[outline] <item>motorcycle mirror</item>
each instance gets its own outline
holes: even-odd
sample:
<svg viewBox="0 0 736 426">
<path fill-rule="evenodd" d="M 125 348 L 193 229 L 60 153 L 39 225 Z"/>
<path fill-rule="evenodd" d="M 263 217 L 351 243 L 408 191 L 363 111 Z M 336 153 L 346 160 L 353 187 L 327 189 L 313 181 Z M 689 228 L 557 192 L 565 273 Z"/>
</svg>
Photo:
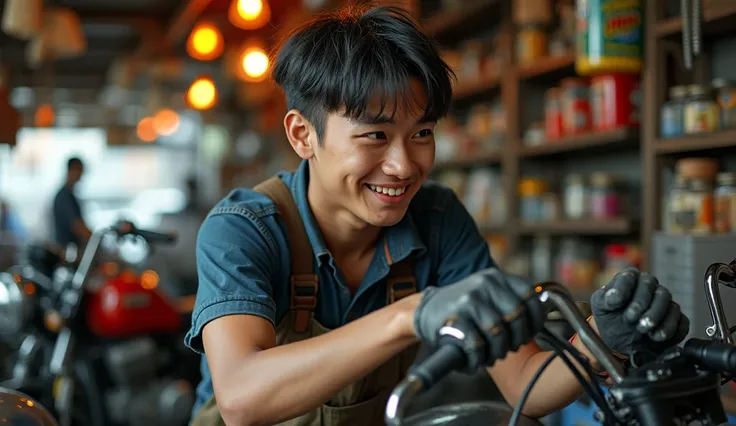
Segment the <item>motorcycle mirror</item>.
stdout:
<svg viewBox="0 0 736 426">
<path fill-rule="evenodd" d="M 5 388 L 0 388 L 0 419 L 3 419 L 3 425 L 14 426 L 59 426 L 57 422 L 53 417 L 42 405 L 32 398 L 20 392 Z"/>
</svg>

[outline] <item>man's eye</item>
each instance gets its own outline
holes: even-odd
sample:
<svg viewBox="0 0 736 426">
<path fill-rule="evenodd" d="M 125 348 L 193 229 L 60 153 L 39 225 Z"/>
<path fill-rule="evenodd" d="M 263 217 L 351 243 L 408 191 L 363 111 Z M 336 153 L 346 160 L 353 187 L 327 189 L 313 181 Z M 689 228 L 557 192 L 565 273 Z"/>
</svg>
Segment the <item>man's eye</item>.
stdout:
<svg viewBox="0 0 736 426">
<path fill-rule="evenodd" d="M 415 134 L 414 137 L 415 138 L 423 138 L 431 136 L 433 133 L 434 132 L 430 129 L 423 129 Z"/>
<path fill-rule="evenodd" d="M 375 140 L 383 139 L 387 139 L 386 133 L 378 131 L 380 132 L 373 132 L 365 134 L 363 136 L 369 139 L 377 139 Z"/>
</svg>

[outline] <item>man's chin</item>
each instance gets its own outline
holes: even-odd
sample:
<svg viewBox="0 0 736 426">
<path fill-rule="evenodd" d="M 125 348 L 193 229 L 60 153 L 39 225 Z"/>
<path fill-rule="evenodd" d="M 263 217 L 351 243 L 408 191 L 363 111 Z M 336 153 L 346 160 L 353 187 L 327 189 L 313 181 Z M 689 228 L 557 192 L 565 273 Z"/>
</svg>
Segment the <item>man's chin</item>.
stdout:
<svg viewBox="0 0 736 426">
<path fill-rule="evenodd" d="M 373 226 L 380 227 L 389 227 L 395 225 L 401 221 L 405 215 L 407 211 L 403 210 L 400 212 L 396 211 L 389 214 L 379 215 L 369 215 L 367 222 Z"/>
</svg>

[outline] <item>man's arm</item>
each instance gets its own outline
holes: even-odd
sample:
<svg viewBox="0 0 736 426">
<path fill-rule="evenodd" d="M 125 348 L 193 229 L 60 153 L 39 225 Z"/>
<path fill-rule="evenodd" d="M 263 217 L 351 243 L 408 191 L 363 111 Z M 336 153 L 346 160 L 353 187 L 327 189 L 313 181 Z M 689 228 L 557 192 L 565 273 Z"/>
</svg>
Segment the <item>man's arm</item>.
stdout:
<svg viewBox="0 0 736 426">
<path fill-rule="evenodd" d="M 441 262 L 438 272 L 438 286 L 452 284 L 476 272 L 494 266 L 487 243 L 481 235 L 471 216 L 457 198 L 453 196 L 444 215 L 441 243 L 442 247 Z M 515 406 L 524 390 L 538 369 L 552 353 L 543 351 L 535 343 L 531 342 L 508 354 L 503 360 L 499 360 L 491 367 L 487 369 L 491 377 L 509 405 Z M 538 381 L 530 395 L 523 410 L 524 414 L 533 417 L 540 417 L 556 411 L 577 399 L 583 392 L 582 387 L 568 369 L 562 360 L 556 359 L 548 367 Z M 579 339 L 575 339 L 575 346 L 580 350 L 584 349 Z"/>
<path fill-rule="evenodd" d="M 65 222 L 69 225 L 71 231 L 78 239 L 86 243 L 91 236 L 91 232 L 84 221 L 79 203 L 70 189 L 69 191 L 62 193 L 60 209 L 62 216 L 66 218 Z"/>
<path fill-rule="evenodd" d="M 192 330 L 187 340 L 192 348 L 206 352 L 218 407 L 226 425 L 270 425 L 292 418 L 318 407 L 344 387 L 370 372 L 415 341 L 412 318 L 420 295 L 406 298 L 388 307 L 381 309 L 322 336 L 282 346 L 276 346 L 274 327 L 275 306 L 271 298 L 271 280 L 277 275 L 279 255 L 253 224 L 235 216 L 221 215 L 208 218 L 200 230 L 197 245 L 197 259 L 199 274 L 199 286 Z"/>
</svg>

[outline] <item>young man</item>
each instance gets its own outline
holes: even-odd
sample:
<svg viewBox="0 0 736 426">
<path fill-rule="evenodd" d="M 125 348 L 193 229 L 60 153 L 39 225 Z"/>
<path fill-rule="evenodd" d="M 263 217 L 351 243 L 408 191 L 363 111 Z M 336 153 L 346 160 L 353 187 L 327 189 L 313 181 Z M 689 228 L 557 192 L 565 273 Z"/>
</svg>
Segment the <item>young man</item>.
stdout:
<svg viewBox="0 0 736 426">
<path fill-rule="evenodd" d="M 81 180 L 84 169 L 83 162 L 78 157 L 72 157 L 67 162 L 67 171 L 65 183 L 55 196 L 53 204 L 53 218 L 55 237 L 56 242 L 65 249 L 71 242 L 75 244 L 78 250 L 82 249 L 90 237 L 91 233 L 82 217 L 81 208 L 78 199 L 74 193 L 74 189 L 77 183 Z"/>
<path fill-rule="evenodd" d="M 438 55 L 437 48 L 401 10 L 380 7 L 365 11 L 346 11 L 317 18 L 294 33 L 280 49 L 273 75 L 285 92 L 289 110 L 284 119 L 285 132 L 295 152 L 304 160 L 296 172 L 283 174 L 251 190 L 235 190 L 212 210 L 200 229 L 197 247 L 199 288 L 187 345 L 204 354 L 193 425 L 381 425 L 387 397 L 409 367 L 417 340 L 434 344 L 440 328 L 454 318 L 472 326 L 464 349 L 472 368 L 484 365 L 510 405 L 514 405 L 539 366 L 550 356 L 529 341 L 545 319 L 532 285 L 501 273 L 494 265 L 485 242 L 467 211 L 450 190 L 426 182 L 434 160 L 433 126 L 450 109 L 452 73 Z M 665 289 L 651 277 L 629 269 L 593 297 L 594 324 L 606 331 L 601 337 L 614 350 L 625 354 L 634 346 L 676 342 L 683 338 L 689 324 Z M 528 416 L 541 416 L 563 407 L 581 395 L 581 388 L 562 362 L 555 361 L 542 377 L 524 408 Z"/>
</svg>

